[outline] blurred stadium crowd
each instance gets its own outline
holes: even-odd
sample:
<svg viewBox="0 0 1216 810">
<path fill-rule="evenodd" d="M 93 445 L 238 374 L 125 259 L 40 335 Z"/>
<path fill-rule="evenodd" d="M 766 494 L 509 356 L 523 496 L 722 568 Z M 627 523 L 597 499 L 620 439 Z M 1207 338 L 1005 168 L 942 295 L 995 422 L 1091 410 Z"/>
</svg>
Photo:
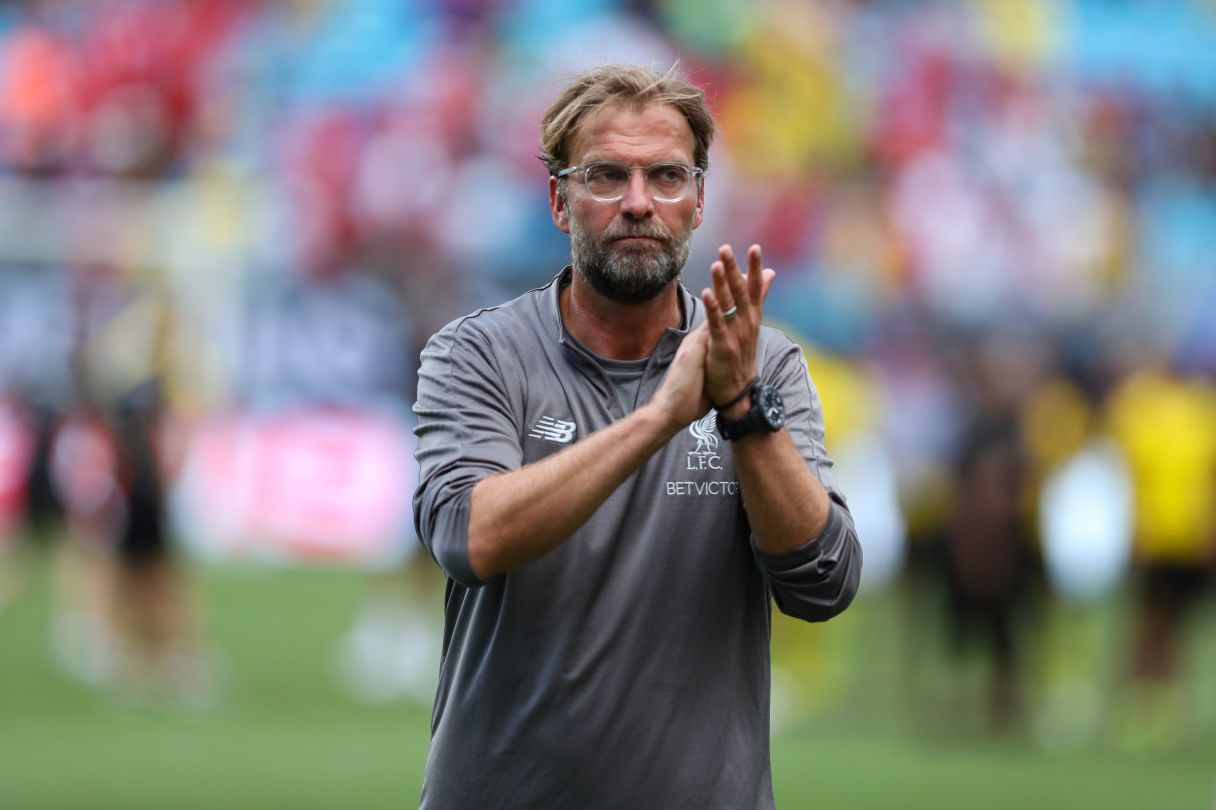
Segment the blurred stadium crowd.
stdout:
<svg viewBox="0 0 1216 810">
<path fill-rule="evenodd" d="M 14 536 L 41 469 L 81 532 L 103 546 L 133 529 L 141 464 L 167 475 L 148 497 L 165 501 L 177 535 L 204 558 L 308 560 L 383 568 L 412 553 L 407 495 L 414 482 L 409 418 L 416 355 L 427 337 L 451 318 L 548 280 L 567 260 L 567 242 L 550 222 L 536 128 L 542 111 L 570 71 L 605 61 L 673 64 L 706 89 L 723 128 L 708 173 L 706 218 L 685 279 L 700 288 L 717 244 L 759 242 L 778 274 L 767 316 L 803 342 L 826 406 L 829 442 L 867 550 L 866 588 L 881 589 L 898 575 L 941 577 L 956 631 L 986 639 L 996 663 L 991 701 L 998 714 L 1015 701 L 1017 612 L 1039 582 L 1058 599 L 1086 604 L 1132 581 L 1139 608 L 1130 630 L 1128 675 L 1150 688 L 1176 680 L 1185 613 L 1211 588 L 1216 561 L 1216 291 L 1216 3 L 1083 0 L 977 0 L 973 2 L 731 0 L 115 0 L 0 2 L 0 528 Z"/>
</svg>

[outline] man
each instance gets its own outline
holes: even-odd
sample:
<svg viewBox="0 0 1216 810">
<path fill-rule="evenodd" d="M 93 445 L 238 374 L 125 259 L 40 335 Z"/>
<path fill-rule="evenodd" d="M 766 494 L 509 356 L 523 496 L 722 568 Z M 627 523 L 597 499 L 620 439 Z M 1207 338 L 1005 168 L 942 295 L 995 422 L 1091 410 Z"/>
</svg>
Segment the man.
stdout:
<svg viewBox="0 0 1216 810">
<path fill-rule="evenodd" d="M 444 644 L 422 800 L 424 808 L 772 808 L 768 743 L 770 596 L 785 613 L 813 621 L 826 619 L 848 606 L 859 583 L 861 555 L 851 517 L 834 486 L 823 444 L 822 413 L 800 352 L 786 336 L 760 326 L 762 303 L 774 271 L 762 268 L 759 246 L 748 250 L 745 275 L 728 245 L 711 268 L 712 286 L 697 299 L 677 281 L 704 205 L 704 177 L 714 125 L 701 91 L 669 75 L 614 65 L 580 75 L 548 111 L 541 126 L 553 221 L 571 237 L 573 263 L 543 288 L 453 322 L 434 336 L 423 352 L 417 404 L 420 478 L 414 504 L 419 535 L 448 576 Z"/>
</svg>

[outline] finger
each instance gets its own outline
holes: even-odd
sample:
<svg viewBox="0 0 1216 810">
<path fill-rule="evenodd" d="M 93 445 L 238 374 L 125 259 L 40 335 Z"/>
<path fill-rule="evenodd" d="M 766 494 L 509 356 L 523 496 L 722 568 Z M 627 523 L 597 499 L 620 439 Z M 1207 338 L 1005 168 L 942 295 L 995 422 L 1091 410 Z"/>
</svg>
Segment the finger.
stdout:
<svg viewBox="0 0 1216 810">
<path fill-rule="evenodd" d="M 733 305 L 738 308 L 739 314 L 744 314 L 750 309 L 750 300 L 743 275 L 730 245 L 723 245 L 720 249 L 720 256 L 724 267 L 726 284 L 730 292 L 730 299 Z"/>
<path fill-rule="evenodd" d="M 749 300 L 754 304 L 758 304 L 764 299 L 764 284 L 762 266 L 762 252 L 759 244 L 753 244 L 748 250 L 748 272 L 747 279 Z"/>
<path fill-rule="evenodd" d="M 710 334 L 710 325 L 707 319 L 688 332 L 684 342 L 685 343 L 692 341 L 701 363 L 703 364 L 705 354 L 707 350 Z"/>
<path fill-rule="evenodd" d="M 739 267 L 731 245 L 728 243 L 720 246 L 719 251 L 719 259 L 723 264 L 725 269 L 730 272 L 735 273 L 741 272 Z"/>
<path fill-rule="evenodd" d="M 726 322 L 718 299 L 713 290 L 707 288 L 702 291 L 702 301 L 706 310 L 706 323 L 710 335 L 717 339 L 726 332 Z"/>
<path fill-rule="evenodd" d="M 727 281 L 727 272 L 724 262 L 720 261 L 711 265 L 711 276 L 712 290 L 716 305 L 720 308 L 720 312 L 725 312 L 737 307 L 740 302 L 733 295 Z"/>
<path fill-rule="evenodd" d="M 677 356 L 684 356 L 689 357 L 690 361 L 698 365 L 703 365 L 708 343 L 709 333 L 705 322 L 689 332 L 681 343 Z"/>
<path fill-rule="evenodd" d="M 749 274 L 749 294 L 754 290 L 758 282 L 759 288 L 758 297 L 753 308 L 756 323 L 763 323 L 763 301 L 766 299 L 776 274 L 772 268 L 754 269 Z"/>
<path fill-rule="evenodd" d="M 711 289 L 702 290 L 702 300 L 706 309 L 705 325 L 707 329 L 706 338 L 722 345 L 733 345 L 735 338 L 734 331 L 730 328 L 734 317 L 727 317 L 730 307 L 724 306 L 720 297 Z"/>
<path fill-rule="evenodd" d="M 765 268 L 762 272 L 762 299 L 766 298 L 776 274 L 772 268 Z"/>
</svg>

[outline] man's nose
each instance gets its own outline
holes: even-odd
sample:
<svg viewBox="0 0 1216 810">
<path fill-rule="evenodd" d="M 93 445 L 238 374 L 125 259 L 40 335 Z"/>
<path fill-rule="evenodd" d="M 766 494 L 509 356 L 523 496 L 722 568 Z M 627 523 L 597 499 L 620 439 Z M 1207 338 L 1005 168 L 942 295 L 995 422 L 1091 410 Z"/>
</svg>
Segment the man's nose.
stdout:
<svg viewBox="0 0 1216 810">
<path fill-rule="evenodd" d="M 645 173 L 640 171 L 632 171 L 624 196 L 620 203 L 622 213 L 633 218 L 646 218 L 653 214 L 654 208 L 654 202 L 648 184 Z"/>
</svg>

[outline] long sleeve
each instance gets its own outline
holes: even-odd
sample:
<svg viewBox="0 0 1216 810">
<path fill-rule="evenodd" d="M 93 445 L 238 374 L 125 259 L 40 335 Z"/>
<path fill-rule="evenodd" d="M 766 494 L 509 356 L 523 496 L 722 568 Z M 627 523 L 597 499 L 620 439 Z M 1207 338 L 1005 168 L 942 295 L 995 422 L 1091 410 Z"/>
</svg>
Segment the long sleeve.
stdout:
<svg viewBox="0 0 1216 810">
<path fill-rule="evenodd" d="M 757 554 L 778 608 L 788 615 L 808 621 L 824 621 L 843 611 L 852 601 L 859 587 L 862 561 L 861 548 L 851 515 L 841 503 L 833 501 L 826 524 L 818 536 L 799 549 L 780 555 Z"/>
<path fill-rule="evenodd" d="M 419 538 L 446 574 L 460 584 L 473 588 L 482 584 L 470 568 L 468 554 L 468 525 L 470 500 L 474 486 L 485 477 L 522 466 L 520 431 L 503 378 L 487 341 L 471 327 L 467 318 L 446 327 L 429 341 L 421 356 L 417 401 L 414 408 L 417 419 L 419 485 L 414 495 L 415 524 Z"/>
<path fill-rule="evenodd" d="M 788 615 L 810 621 L 823 621 L 843 611 L 851 602 L 858 590 L 862 564 L 862 551 L 854 523 L 843 494 L 838 490 L 832 471 L 833 463 L 826 450 L 822 406 L 799 347 L 786 337 L 768 342 L 769 355 L 763 364 L 764 378 L 779 389 L 786 407 L 786 427 L 803 457 L 832 500 L 826 523 L 818 535 L 796 550 L 780 555 L 770 555 L 756 550 L 756 555 L 778 608 Z"/>
</svg>

